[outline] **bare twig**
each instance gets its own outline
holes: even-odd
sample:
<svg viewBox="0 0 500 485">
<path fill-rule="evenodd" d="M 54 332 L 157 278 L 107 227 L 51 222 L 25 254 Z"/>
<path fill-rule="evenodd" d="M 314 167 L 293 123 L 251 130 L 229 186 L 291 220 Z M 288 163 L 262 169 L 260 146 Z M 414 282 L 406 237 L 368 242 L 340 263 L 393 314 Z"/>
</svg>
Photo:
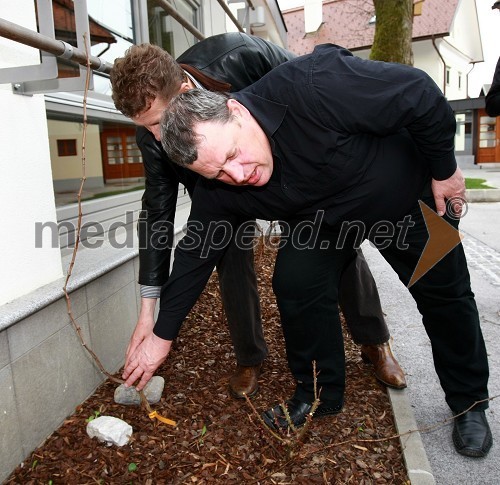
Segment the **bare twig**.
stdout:
<svg viewBox="0 0 500 485">
<path fill-rule="evenodd" d="M 314 382 L 313 380 L 314 388 L 314 401 L 310 411 L 306 417 L 306 422 L 302 428 L 301 428 L 296 437 L 296 446 L 300 446 L 303 445 L 303 440 L 309 428 L 315 413 L 320 403 L 319 395 L 317 388 L 317 379 L 319 372 L 316 371 L 316 361 L 313 361 L 313 370 Z"/>
<path fill-rule="evenodd" d="M 279 471 L 283 469 L 297 459 L 304 459 L 312 455 L 337 447 L 350 444 L 354 446 L 361 443 L 379 443 L 403 438 L 417 432 L 423 433 L 432 431 L 449 423 L 458 417 L 466 413 L 472 409 L 478 404 L 490 401 L 500 397 L 500 395 L 495 396 L 475 402 L 464 411 L 431 426 L 409 430 L 403 433 L 395 434 L 386 437 L 369 439 L 350 439 L 333 443 L 313 449 L 305 453 L 299 455 L 295 450 L 303 445 L 303 441 L 314 415 L 320 403 L 319 394 L 317 388 L 317 377 L 320 372 L 316 372 L 316 362 L 313 360 L 314 388 L 314 393 L 315 399 L 309 413 L 306 418 L 306 422 L 302 428 L 297 432 L 294 427 L 285 404 L 281 404 L 284 414 L 291 429 L 294 430 L 294 435 L 289 438 L 285 438 L 276 433 L 268 427 L 248 397 L 245 395 L 246 401 L 266 431 L 274 438 L 287 446 L 288 450 L 288 460 L 270 473 L 251 482 L 252 483 L 257 483 L 265 481 Z"/>
<path fill-rule="evenodd" d="M 332 443 L 323 447 L 313 450 L 312 450 L 305 454 L 300 456 L 301 459 L 321 451 L 351 443 L 353 444 L 360 443 L 374 443 L 388 441 L 404 437 L 418 432 L 423 433 L 429 432 L 444 426 L 472 409 L 477 405 L 481 403 L 490 401 L 500 397 L 500 394 L 492 397 L 475 402 L 464 411 L 450 418 L 441 421 L 433 425 L 423 428 L 418 428 L 414 430 L 409 430 L 403 433 L 395 434 L 387 437 L 368 439 L 353 439 L 340 442 Z"/>
<path fill-rule="evenodd" d="M 74 317 L 72 309 L 71 300 L 68 291 L 68 284 L 71 277 L 75 262 L 80 240 L 83 214 L 82 209 L 82 194 L 86 178 L 86 157 L 87 119 L 87 101 L 90 82 L 90 75 L 92 71 L 90 67 L 90 58 L 87 32 L 84 36 L 85 51 L 87 56 L 85 85 L 83 99 L 83 117 L 82 140 L 82 176 L 79 190 L 77 195 L 78 205 L 78 213 L 77 226 L 75 234 L 75 243 L 65 282 L 63 289 L 66 301 L 68 314 L 71 322 L 85 350 L 92 356 L 93 360 L 101 372 L 112 381 L 121 384 L 125 381 L 118 378 L 109 373 L 104 367 L 96 354 L 86 343 L 81 330 Z M 139 391 L 142 405 L 149 414 L 153 412 L 144 394 L 143 390 Z"/>
<path fill-rule="evenodd" d="M 258 412 L 249 398 L 245 393 L 244 395 L 245 399 L 247 403 L 252 410 L 254 415 L 255 415 L 262 425 L 265 430 L 272 436 L 279 441 L 283 442 L 284 440 L 281 436 L 276 433 L 270 428 L 266 425 L 260 414 Z"/>
<path fill-rule="evenodd" d="M 288 426 L 292 432 L 291 436 L 284 436 L 274 431 L 268 426 L 266 424 L 260 414 L 258 413 L 250 399 L 245 395 L 246 402 L 252 410 L 253 414 L 257 417 L 263 428 L 274 438 L 286 446 L 288 452 L 288 456 L 291 458 L 297 449 L 303 445 L 304 439 L 314 415 L 320 403 L 319 396 L 317 389 L 317 377 L 320 372 L 316 372 L 316 362 L 313 361 L 314 396 L 314 400 L 310 411 L 306 417 L 306 423 L 299 429 L 297 429 L 290 416 L 286 403 L 281 403 L 280 406 L 287 422 Z M 278 417 L 274 416 L 278 431 L 280 431 L 280 427 L 278 421 Z"/>
<path fill-rule="evenodd" d="M 80 240 L 82 221 L 82 209 L 81 200 L 83 189 L 86 179 L 86 147 L 87 125 L 87 100 L 91 73 L 87 33 L 84 33 L 84 37 L 85 49 L 87 56 L 86 75 L 83 99 L 83 118 L 82 141 L 82 176 L 79 190 L 77 195 L 78 203 L 78 213 L 77 226 L 75 236 L 75 242 L 72 255 L 63 289 L 65 296 L 67 307 L 67 312 L 79 338 L 83 346 L 92 357 L 101 372 L 114 382 L 122 383 L 123 381 L 115 377 L 108 372 L 106 370 L 95 353 L 89 348 L 84 339 L 81 329 L 76 322 L 72 309 L 71 300 L 68 291 L 68 284 L 71 277 L 75 262 Z"/>
</svg>

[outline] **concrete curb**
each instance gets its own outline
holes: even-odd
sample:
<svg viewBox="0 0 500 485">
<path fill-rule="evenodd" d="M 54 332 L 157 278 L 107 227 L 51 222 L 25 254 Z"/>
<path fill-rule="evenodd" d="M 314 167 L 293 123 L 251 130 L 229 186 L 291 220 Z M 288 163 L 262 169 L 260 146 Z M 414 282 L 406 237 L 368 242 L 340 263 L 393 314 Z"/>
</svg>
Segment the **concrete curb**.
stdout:
<svg viewBox="0 0 500 485">
<path fill-rule="evenodd" d="M 392 406 L 395 423 L 398 434 L 402 435 L 400 439 L 409 480 L 412 485 L 437 485 L 421 438 L 413 412 L 410 405 L 406 390 L 396 390 L 387 388 L 390 401 Z"/>
<path fill-rule="evenodd" d="M 468 202 L 496 202 L 500 201 L 500 189 L 495 189 L 470 189 L 466 190 L 466 197 Z"/>
</svg>

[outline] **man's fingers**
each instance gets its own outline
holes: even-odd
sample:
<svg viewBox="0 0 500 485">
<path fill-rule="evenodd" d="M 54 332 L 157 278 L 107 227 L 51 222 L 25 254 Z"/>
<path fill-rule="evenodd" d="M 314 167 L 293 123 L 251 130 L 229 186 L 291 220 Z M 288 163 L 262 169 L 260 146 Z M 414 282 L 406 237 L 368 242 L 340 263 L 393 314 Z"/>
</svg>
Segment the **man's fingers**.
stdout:
<svg viewBox="0 0 500 485">
<path fill-rule="evenodd" d="M 136 381 L 144 374 L 144 372 L 142 368 L 138 366 L 139 367 L 135 367 L 135 369 L 124 372 L 122 376 L 125 381 L 124 386 L 129 387 L 133 386 Z"/>
<path fill-rule="evenodd" d="M 439 216 L 443 216 L 444 215 L 446 210 L 446 206 L 445 201 L 443 197 L 435 197 L 436 211 Z"/>
<path fill-rule="evenodd" d="M 139 379 L 139 381 L 135 386 L 138 391 L 142 390 L 152 377 L 155 372 L 148 371 L 139 366 L 132 370 L 128 369 L 121 375 L 125 381 L 125 386 L 128 387 L 133 386 Z"/>
<path fill-rule="evenodd" d="M 142 375 L 142 377 L 140 381 L 136 386 L 137 391 L 141 391 L 153 376 L 153 372 L 151 372 L 145 371 Z"/>
</svg>

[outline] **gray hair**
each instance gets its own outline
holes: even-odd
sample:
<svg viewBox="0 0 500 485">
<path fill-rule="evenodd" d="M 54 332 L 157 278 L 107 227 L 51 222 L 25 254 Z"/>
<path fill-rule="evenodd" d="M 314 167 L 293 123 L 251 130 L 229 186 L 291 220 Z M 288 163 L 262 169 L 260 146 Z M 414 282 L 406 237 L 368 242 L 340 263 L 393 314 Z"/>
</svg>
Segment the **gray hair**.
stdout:
<svg viewBox="0 0 500 485">
<path fill-rule="evenodd" d="M 233 117 L 227 106 L 228 95 L 199 89 L 193 89 L 175 96 L 163 114 L 160 124 L 162 146 L 169 158 L 178 165 L 184 167 L 193 163 L 198 157 L 197 149 L 201 141 L 201 137 L 194 131 L 194 125 L 199 122 L 210 121 L 224 124 L 230 121 Z"/>
</svg>

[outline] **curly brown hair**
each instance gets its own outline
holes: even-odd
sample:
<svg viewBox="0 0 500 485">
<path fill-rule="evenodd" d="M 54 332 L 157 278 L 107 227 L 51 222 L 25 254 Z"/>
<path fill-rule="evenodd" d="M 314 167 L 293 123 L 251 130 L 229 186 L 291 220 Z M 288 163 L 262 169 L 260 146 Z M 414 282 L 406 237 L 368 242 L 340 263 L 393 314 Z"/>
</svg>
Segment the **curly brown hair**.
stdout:
<svg viewBox="0 0 500 485">
<path fill-rule="evenodd" d="M 146 111 L 157 96 L 168 101 L 179 92 L 180 86 L 187 78 L 183 70 L 171 55 L 159 47 L 151 44 L 133 45 L 125 52 L 125 56 L 116 59 L 110 74 L 110 79 L 113 91 L 112 98 L 117 109 L 126 116 L 132 118 Z"/>
</svg>

